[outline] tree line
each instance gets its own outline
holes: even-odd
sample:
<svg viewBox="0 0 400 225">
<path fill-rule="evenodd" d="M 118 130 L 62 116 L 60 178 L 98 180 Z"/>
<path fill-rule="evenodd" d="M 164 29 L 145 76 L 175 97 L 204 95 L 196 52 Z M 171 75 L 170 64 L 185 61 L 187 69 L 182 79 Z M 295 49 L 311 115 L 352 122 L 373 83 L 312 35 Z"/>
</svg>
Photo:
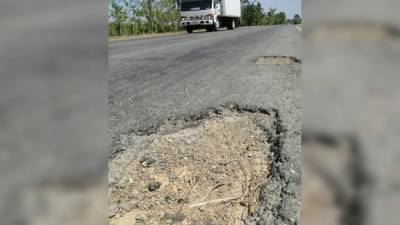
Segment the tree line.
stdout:
<svg viewBox="0 0 400 225">
<path fill-rule="evenodd" d="M 109 0 L 108 8 L 109 12 L 109 21 L 108 28 L 109 36 L 126 36 L 153 33 L 172 32 L 180 30 L 179 21 L 179 0 Z M 241 0 L 242 7 L 241 26 L 267 25 L 282 24 L 288 23 L 297 24 L 301 23 L 301 19 L 299 15 L 295 15 L 294 19 L 287 19 L 285 12 L 280 12 L 278 13 L 276 9 L 270 9 L 267 13 L 258 1 Z"/>
<path fill-rule="evenodd" d="M 277 9 L 271 8 L 266 12 L 259 1 L 253 2 L 248 1 L 244 0 L 242 3 L 242 8 L 241 25 L 244 26 L 270 25 L 285 24 L 301 24 L 302 22 L 300 15 L 297 14 L 291 19 L 286 18 L 285 12 L 277 12 Z"/>
<path fill-rule="evenodd" d="M 179 28 L 179 13 L 176 0 L 109 0 L 109 36 L 137 35 L 149 33 L 156 33 L 177 31 Z"/>
</svg>

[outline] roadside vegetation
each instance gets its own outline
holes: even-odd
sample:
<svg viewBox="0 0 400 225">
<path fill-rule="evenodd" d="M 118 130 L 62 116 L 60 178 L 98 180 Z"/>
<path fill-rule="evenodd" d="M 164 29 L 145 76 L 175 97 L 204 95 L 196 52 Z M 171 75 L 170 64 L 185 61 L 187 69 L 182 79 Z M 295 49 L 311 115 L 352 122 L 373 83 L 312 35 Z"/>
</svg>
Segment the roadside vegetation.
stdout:
<svg viewBox="0 0 400 225">
<path fill-rule="evenodd" d="M 301 24 L 301 18 L 297 13 L 292 20 L 288 18 L 284 12 L 277 12 L 277 9 L 271 8 L 267 11 L 264 9 L 259 1 L 242 1 L 242 8 L 241 25 L 244 26 L 272 25 L 287 24 Z"/>
<path fill-rule="evenodd" d="M 177 5 L 175 0 L 109 0 L 109 36 L 126 36 L 156 33 L 173 32 L 177 31 L 180 29 L 178 25 L 179 19 L 179 13 L 177 9 Z"/>
<path fill-rule="evenodd" d="M 108 33 L 109 37 L 128 36 L 150 34 L 172 32 L 176 32 L 181 30 L 179 23 L 179 0 L 109 0 L 108 9 L 109 20 L 108 29 Z M 277 12 L 277 9 L 264 10 L 259 1 L 241 0 L 242 6 L 241 26 L 271 25 L 282 24 L 301 24 L 301 19 L 299 15 L 295 15 L 293 19 L 286 18 L 286 14 L 283 12 Z"/>
</svg>

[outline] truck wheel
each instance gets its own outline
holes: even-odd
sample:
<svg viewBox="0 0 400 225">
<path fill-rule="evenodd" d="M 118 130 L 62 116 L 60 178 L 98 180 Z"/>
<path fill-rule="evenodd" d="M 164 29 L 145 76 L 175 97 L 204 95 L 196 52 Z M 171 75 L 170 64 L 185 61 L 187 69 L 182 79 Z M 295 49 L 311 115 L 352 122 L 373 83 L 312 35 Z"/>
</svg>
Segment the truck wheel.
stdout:
<svg viewBox="0 0 400 225">
<path fill-rule="evenodd" d="M 219 27 L 220 29 L 220 24 L 219 19 L 215 19 L 217 20 L 215 22 L 213 28 L 214 31 L 218 31 Z"/>
<path fill-rule="evenodd" d="M 193 29 L 188 27 L 186 29 L 187 33 L 192 33 L 193 31 Z"/>
<path fill-rule="evenodd" d="M 207 32 L 211 32 L 215 29 L 213 27 L 210 27 L 206 28 Z"/>
<path fill-rule="evenodd" d="M 229 25 L 228 26 L 228 30 L 233 30 L 235 27 L 236 26 L 235 19 L 232 19 Z"/>
</svg>

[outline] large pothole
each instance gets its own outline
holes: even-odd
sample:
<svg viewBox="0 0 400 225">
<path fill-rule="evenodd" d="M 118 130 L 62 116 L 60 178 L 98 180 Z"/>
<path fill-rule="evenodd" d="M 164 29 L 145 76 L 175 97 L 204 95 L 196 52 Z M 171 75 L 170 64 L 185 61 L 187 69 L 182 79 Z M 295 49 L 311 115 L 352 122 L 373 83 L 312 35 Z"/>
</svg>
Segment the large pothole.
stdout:
<svg viewBox="0 0 400 225">
<path fill-rule="evenodd" d="M 274 159 L 273 153 L 269 150 L 277 143 L 271 143 L 271 135 L 267 133 L 269 128 L 273 126 L 275 121 L 273 115 L 256 110 L 238 111 L 231 108 L 225 108 L 217 112 L 211 110 L 206 117 L 194 121 L 176 120 L 162 123 L 155 133 L 145 135 L 131 134 L 129 138 L 133 144 L 125 150 L 109 161 L 109 189 L 108 200 L 110 207 L 110 224 L 118 225 L 129 224 L 146 224 L 150 225 L 163 224 L 246 224 L 250 221 L 254 221 L 260 204 L 265 204 L 266 199 L 260 202 L 260 193 L 267 183 Z M 280 189 L 269 193 L 272 202 L 279 202 Z"/>
</svg>

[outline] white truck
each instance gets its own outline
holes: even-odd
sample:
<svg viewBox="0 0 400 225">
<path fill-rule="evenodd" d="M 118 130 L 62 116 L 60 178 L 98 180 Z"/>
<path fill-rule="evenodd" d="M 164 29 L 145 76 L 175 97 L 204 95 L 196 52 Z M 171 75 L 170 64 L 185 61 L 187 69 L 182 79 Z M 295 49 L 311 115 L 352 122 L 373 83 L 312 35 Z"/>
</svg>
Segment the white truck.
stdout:
<svg viewBox="0 0 400 225">
<path fill-rule="evenodd" d="M 180 10 L 181 20 L 180 22 L 181 26 L 185 28 L 188 33 L 192 33 L 196 29 L 205 29 L 209 32 L 218 30 L 221 27 L 227 27 L 230 31 L 237 27 L 240 23 L 241 9 L 241 5 L 240 0 L 180 0 Z"/>
</svg>

